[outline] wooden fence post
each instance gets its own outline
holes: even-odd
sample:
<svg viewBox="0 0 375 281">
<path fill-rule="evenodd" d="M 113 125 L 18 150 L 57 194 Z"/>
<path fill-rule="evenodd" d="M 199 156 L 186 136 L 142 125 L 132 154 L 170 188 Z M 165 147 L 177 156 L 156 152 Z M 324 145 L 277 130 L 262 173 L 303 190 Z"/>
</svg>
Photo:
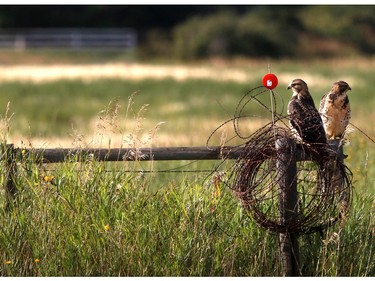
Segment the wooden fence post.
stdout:
<svg viewBox="0 0 375 281">
<path fill-rule="evenodd" d="M 15 151 L 13 143 L 5 146 L 5 151 L 3 155 L 5 156 L 5 181 L 4 181 L 6 196 L 6 200 L 7 204 L 6 207 L 8 208 L 10 207 L 15 195 L 17 191 L 16 186 L 14 180 L 15 180 L 16 172 L 16 168 Z"/>
<path fill-rule="evenodd" d="M 280 249 L 280 253 L 282 264 L 283 276 L 299 276 L 299 253 L 297 237 L 292 233 L 289 232 L 288 225 L 294 218 L 298 212 L 297 207 L 297 176 L 296 144 L 294 140 L 286 138 L 276 140 L 278 178 L 277 178 L 279 189 L 279 193 L 278 195 L 280 220 L 281 224 L 285 226 L 285 231 L 279 234 Z"/>
</svg>

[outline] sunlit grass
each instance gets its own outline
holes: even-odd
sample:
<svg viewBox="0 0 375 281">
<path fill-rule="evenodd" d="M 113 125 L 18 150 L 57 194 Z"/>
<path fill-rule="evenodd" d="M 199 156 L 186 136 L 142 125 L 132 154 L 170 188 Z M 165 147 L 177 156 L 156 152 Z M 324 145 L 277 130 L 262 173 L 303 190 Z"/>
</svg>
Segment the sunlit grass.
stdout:
<svg viewBox="0 0 375 281">
<path fill-rule="evenodd" d="M 177 82 L 173 80 L 162 81 L 148 80 L 138 82 L 115 80 L 102 80 L 87 84 L 81 81 L 64 81 L 42 84 L 6 83 L 0 84 L 0 103 L 10 102 L 11 110 L 15 113 L 12 122 L 12 134 L 31 138 L 67 137 L 72 133 L 73 129 L 82 134 L 93 134 L 96 129 L 94 125 L 98 114 L 109 101 L 117 97 L 123 113 L 125 113 L 129 96 L 137 91 L 133 112 L 129 113 L 131 117 L 139 111 L 143 105 L 148 105 L 144 114 L 147 124 L 163 122 L 160 133 L 171 137 L 175 135 L 185 135 L 187 139 L 192 138 L 195 145 L 204 145 L 207 138 L 221 124 L 233 117 L 238 100 L 252 87 L 234 83 L 221 83 L 215 84 L 208 81 L 198 81 Z M 119 117 L 119 122 L 126 126 L 130 119 L 123 115 Z M 251 104 L 247 114 L 251 114 L 251 109 L 256 110 L 257 104 Z M 266 116 L 261 111 L 260 116 Z M 208 120 L 209 124 L 201 126 L 207 122 Z"/>
<path fill-rule="evenodd" d="M 35 84 L 27 82 L 1 82 L 0 87 L 0 104 L 4 104 L 3 111 L 8 101 L 14 116 L 12 123 L 12 135 L 26 136 L 30 139 L 35 138 L 48 138 L 56 136 L 62 138 L 70 135 L 73 129 L 85 135 L 93 134 L 94 128 L 90 125 L 104 105 L 118 96 L 122 106 L 126 106 L 128 97 L 134 93 L 138 93 L 135 107 L 139 108 L 148 103 L 147 122 L 160 123 L 165 121 L 161 133 L 171 135 L 176 134 L 197 135 L 206 137 L 218 126 L 223 122 L 233 117 L 234 110 L 241 97 L 253 88 L 260 85 L 262 75 L 262 65 L 258 64 L 243 65 L 242 69 L 259 78 L 252 77 L 250 82 L 221 81 L 206 79 L 189 79 L 182 81 L 178 81 L 171 79 L 146 79 L 137 81 L 114 79 L 99 79 L 88 82 L 84 80 L 65 80 Z M 375 99 L 372 94 L 371 83 L 374 73 L 371 67 L 371 60 L 368 68 L 360 67 L 356 68 L 354 63 L 349 67 L 345 65 L 339 69 L 329 63 L 325 64 L 311 63 L 311 67 L 307 70 L 302 71 L 303 63 L 282 62 L 273 64 L 273 71 L 281 78 L 286 75 L 291 79 L 297 76 L 306 80 L 317 106 L 322 95 L 330 89 L 332 83 L 340 79 L 346 79 L 353 89 L 349 94 L 353 112 L 352 122 L 356 125 L 367 130 L 373 130 L 372 122 L 366 122 L 375 118 L 372 108 Z M 253 102 L 247 105 L 245 114 L 259 115 L 269 119 L 269 113 L 265 111 L 260 111 L 260 106 Z M 286 90 L 286 86 L 289 81 L 283 80 L 276 89 L 284 101 L 284 113 L 291 93 Z M 198 126 L 201 120 L 216 120 L 217 124 L 213 124 L 210 128 Z M 268 94 L 261 97 L 264 102 L 269 105 Z M 195 145 L 200 145 L 206 140 L 202 139 Z M 282 107 L 281 100 L 277 106 Z"/>
</svg>

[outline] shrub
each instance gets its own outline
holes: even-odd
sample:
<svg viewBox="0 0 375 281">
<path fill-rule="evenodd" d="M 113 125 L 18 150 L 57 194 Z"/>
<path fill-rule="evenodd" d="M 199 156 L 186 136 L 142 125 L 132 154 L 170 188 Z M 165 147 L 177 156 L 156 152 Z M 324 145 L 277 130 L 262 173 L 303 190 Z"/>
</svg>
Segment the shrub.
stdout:
<svg viewBox="0 0 375 281">
<path fill-rule="evenodd" d="M 221 13 L 206 17 L 195 17 L 177 26 L 174 31 L 174 46 L 176 57 L 183 59 L 194 59 L 215 56 L 231 56 L 238 55 L 253 56 L 276 57 L 292 54 L 295 46 L 293 40 L 295 40 L 296 27 L 295 22 L 290 26 L 290 18 L 293 17 L 290 13 L 285 13 L 285 8 L 276 9 L 275 11 L 263 8 L 259 8 L 252 11 L 241 16 L 230 13 Z"/>
<path fill-rule="evenodd" d="M 242 17 L 238 19 L 236 26 L 236 39 L 233 43 L 235 47 L 233 49 L 234 53 L 243 55 L 256 56 L 278 57 L 292 54 L 295 48 L 296 28 L 289 25 L 288 21 L 290 17 L 289 12 L 286 18 L 283 17 L 285 10 L 276 8 L 275 10 L 265 9 L 260 9 L 246 14 Z"/>
<path fill-rule="evenodd" d="M 371 6 L 333 6 L 312 6 L 304 9 L 300 14 L 300 19 L 304 26 L 304 28 L 312 34 L 334 39 L 341 43 L 353 45 L 357 50 L 366 54 L 373 54 L 375 47 L 375 33 L 374 29 L 375 25 L 375 21 L 373 16 L 375 11 L 375 7 Z"/>
<path fill-rule="evenodd" d="M 227 55 L 230 50 L 229 46 L 234 29 L 235 26 L 234 15 L 230 13 L 220 13 L 209 17 L 195 17 L 176 27 L 174 31 L 174 42 L 175 54 L 178 58 L 187 59 L 191 59 L 202 58 L 207 56 L 222 55 Z"/>
</svg>

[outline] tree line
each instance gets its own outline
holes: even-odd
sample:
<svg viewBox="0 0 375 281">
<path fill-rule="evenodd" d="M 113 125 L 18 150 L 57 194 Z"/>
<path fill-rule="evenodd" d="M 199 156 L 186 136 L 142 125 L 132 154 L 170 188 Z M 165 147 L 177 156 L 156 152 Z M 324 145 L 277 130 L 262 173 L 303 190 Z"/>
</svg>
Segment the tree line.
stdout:
<svg viewBox="0 0 375 281">
<path fill-rule="evenodd" d="M 144 56 L 173 56 L 180 59 L 200 59 L 214 56 L 229 57 L 238 56 L 261 57 L 315 57 L 361 55 L 373 55 L 375 47 L 375 6 L 319 5 L 320 6 L 274 5 L 264 6 L 246 5 L 113 5 L 4 5 L 0 7 L 0 28 L 11 28 L 102 27 L 131 27 L 139 32 L 139 53 Z"/>
</svg>

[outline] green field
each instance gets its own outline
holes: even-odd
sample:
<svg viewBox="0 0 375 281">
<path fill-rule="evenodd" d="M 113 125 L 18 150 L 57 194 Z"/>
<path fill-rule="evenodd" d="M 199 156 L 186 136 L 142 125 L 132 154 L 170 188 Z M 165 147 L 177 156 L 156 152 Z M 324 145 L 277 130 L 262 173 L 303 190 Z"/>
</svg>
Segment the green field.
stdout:
<svg viewBox="0 0 375 281">
<path fill-rule="evenodd" d="M 65 162 L 57 165 L 38 165 L 31 155 L 18 163 L 17 187 L 19 191 L 11 209 L 6 208 L 5 194 L 2 188 L 0 203 L 0 215 L 3 225 L 0 235 L 0 276 L 280 276 L 282 272 L 276 235 L 257 226 L 243 211 L 238 201 L 224 184 L 214 186 L 212 169 L 220 165 L 221 161 L 132 163 L 103 163 L 89 159 L 82 163 Z M 232 117 L 239 100 L 250 90 L 259 85 L 267 62 L 237 61 L 216 67 L 231 67 L 259 75 L 259 82 L 244 83 L 209 79 L 189 79 L 182 81 L 149 78 L 141 80 L 100 79 L 93 81 L 63 80 L 40 83 L 5 81 L 0 84 L 0 98 L 3 142 L 12 142 L 21 147 L 29 147 L 41 142 L 47 147 L 69 144 L 74 147 L 97 145 L 104 147 L 122 145 L 151 146 L 204 146 L 211 133 L 224 122 Z M 357 129 L 348 136 L 350 141 L 345 148 L 346 163 L 353 173 L 353 201 L 348 219 L 343 223 L 330 228 L 325 233 L 300 236 L 301 273 L 306 276 L 375 276 L 375 153 L 375 145 Z M 308 81 L 315 77 L 310 88 L 316 103 L 331 84 L 320 83 L 317 76 L 333 82 L 348 77 L 351 88 L 352 123 L 374 138 L 375 113 L 372 108 L 375 102 L 371 83 L 375 74 L 374 60 L 359 59 L 346 61 L 314 61 L 310 62 L 276 61 L 272 63 L 272 71 L 278 75 L 290 73 Z M 256 103 L 250 103 L 243 113 L 257 116 L 241 126 L 246 134 L 253 132 L 262 122 L 271 120 L 269 114 Z M 211 144 L 220 145 L 224 130 L 229 144 L 245 142 L 239 139 L 228 140 L 235 133 L 230 125 L 216 133 Z M 286 106 L 291 93 L 286 90 L 286 84 L 281 83 L 277 89 Z M 261 100 L 269 105 L 269 95 L 263 95 Z M 220 169 L 224 171 L 233 163 L 228 161 Z M 158 173 L 157 170 L 169 170 L 180 167 L 177 171 Z M 1 168 L 4 182 L 4 159 Z M 10 109 L 7 116 L 6 105 L 9 101 Z M 279 109 L 283 104 L 278 100 Z"/>
</svg>

